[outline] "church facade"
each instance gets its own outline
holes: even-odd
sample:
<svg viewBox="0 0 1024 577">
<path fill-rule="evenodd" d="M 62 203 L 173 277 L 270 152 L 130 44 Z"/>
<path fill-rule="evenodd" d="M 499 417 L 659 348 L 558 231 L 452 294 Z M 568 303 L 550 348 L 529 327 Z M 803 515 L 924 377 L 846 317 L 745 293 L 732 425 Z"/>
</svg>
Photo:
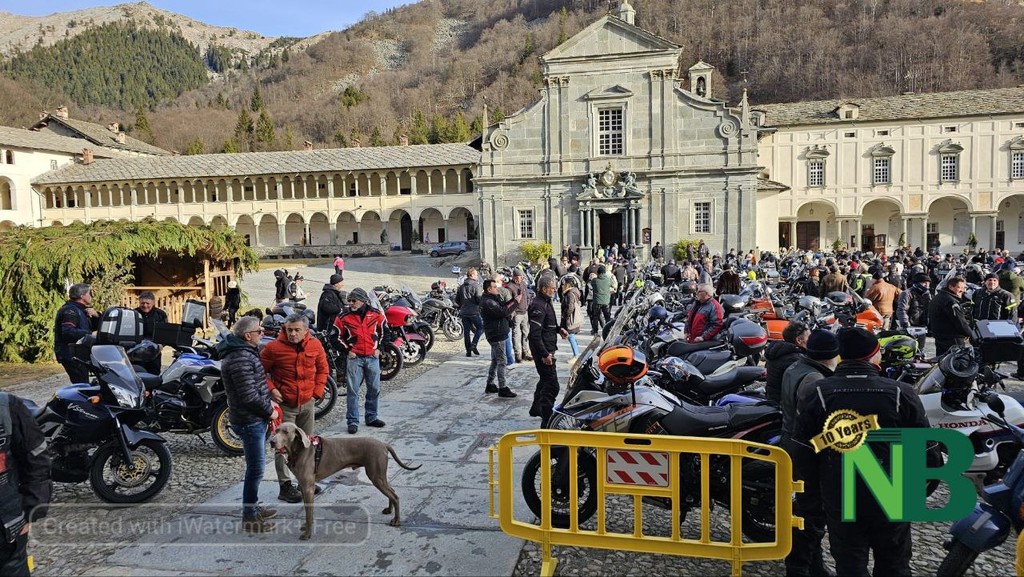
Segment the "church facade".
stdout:
<svg viewBox="0 0 1024 577">
<path fill-rule="evenodd" d="M 640 246 L 642 257 L 656 241 L 668 245 L 685 238 L 703 238 L 715 252 L 755 245 L 759 180 L 757 135 L 745 97 L 738 108 L 731 108 L 711 94 L 713 68 L 701 62 L 687 70 L 687 86 L 682 88 L 678 66 L 681 48 L 634 25 L 634 10 L 624 1 L 617 13 L 606 15 L 541 58 L 544 85 L 537 102 L 485 130 L 480 139 L 481 159 L 475 180 L 481 203 L 481 252 L 485 262 L 515 262 L 522 242 L 550 242 L 557 252 L 565 244 L 578 245 L 585 258 L 597 247 L 628 244 Z"/>
</svg>

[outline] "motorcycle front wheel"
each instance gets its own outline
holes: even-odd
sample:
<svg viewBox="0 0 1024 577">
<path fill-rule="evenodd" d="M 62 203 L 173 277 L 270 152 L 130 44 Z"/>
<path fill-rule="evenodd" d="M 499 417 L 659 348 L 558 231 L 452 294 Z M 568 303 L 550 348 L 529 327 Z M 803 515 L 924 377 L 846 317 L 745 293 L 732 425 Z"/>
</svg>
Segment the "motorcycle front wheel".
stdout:
<svg viewBox="0 0 1024 577">
<path fill-rule="evenodd" d="M 442 325 L 441 328 L 446 338 L 450 341 L 455 341 L 462 338 L 463 334 L 463 327 L 459 318 L 449 315 L 441 321 Z"/>
<path fill-rule="evenodd" d="M 131 462 L 125 462 L 119 444 L 116 440 L 108 442 L 97 449 L 90 465 L 90 483 L 95 493 L 103 500 L 113 503 L 139 503 L 149 500 L 163 490 L 170 477 L 172 468 L 172 457 L 166 443 L 146 438 L 131 453 Z"/>
<path fill-rule="evenodd" d="M 244 453 L 242 441 L 235 433 L 231 427 L 229 419 L 229 411 L 226 401 L 215 412 L 212 419 L 210 429 L 212 438 L 217 447 L 230 456 L 240 456 Z"/>
<path fill-rule="evenodd" d="M 434 343 L 435 335 L 433 330 L 429 325 L 424 323 L 418 326 L 415 331 L 418 334 L 423 337 L 425 343 L 424 345 L 425 351 L 429 352 L 432 348 Z"/>
<path fill-rule="evenodd" d="M 570 489 L 568 476 L 559 474 L 560 466 L 569 457 L 566 447 L 552 447 L 549 465 L 552 469 L 551 480 L 551 525 L 557 528 L 568 528 L 570 523 L 570 508 L 574 506 L 578 509 L 578 521 L 581 525 L 596 513 L 597 505 L 596 458 L 588 452 L 579 450 L 577 460 L 578 470 L 577 503 L 570 503 Z M 543 508 L 541 501 L 541 454 L 539 450 L 525 465 L 522 477 L 522 490 L 525 502 L 533 514 L 541 518 Z"/>
<path fill-rule="evenodd" d="M 325 416 L 331 411 L 337 400 L 338 394 L 338 388 L 337 383 L 334 377 L 328 376 L 327 382 L 324 390 L 324 394 L 322 398 L 315 401 L 315 420 L 319 420 Z"/>
<path fill-rule="evenodd" d="M 425 360 L 426 349 L 421 341 L 408 341 L 399 349 L 402 351 L 403 363 L 408 366 L 414 366 Z"/>
<path fill-rule="evenodd" d="M 382 382 L 391 380 L 400 372 L 404 364 L 402 352 L 393 343 L 385 343 L 380 346 L 380 354 L 379 358 L 380 370 L 380 379 Z"/>
</svg>

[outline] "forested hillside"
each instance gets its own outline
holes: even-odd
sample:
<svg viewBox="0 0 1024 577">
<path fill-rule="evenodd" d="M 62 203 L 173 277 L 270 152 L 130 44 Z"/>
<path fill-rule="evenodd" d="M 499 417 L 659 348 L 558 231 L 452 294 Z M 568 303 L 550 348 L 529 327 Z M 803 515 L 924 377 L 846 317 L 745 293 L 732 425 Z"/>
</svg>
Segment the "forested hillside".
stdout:
<svg viewBox="0 0 1024 577">
<path fill-rule="evenodd" d="M 205 85 L 208 80 L 205 66 L 197 48 L 176 33 L 138 28 L 131 22 L 101 25 L 50 46 L 37 46 L 25 53 L 18 54 L 3 64 L 2 74 L 16 80 L 24 80 L 44 90 L 51 88 L 63 93 L 79 105 L 97 105 L 126 110 L 154 106 L 163 101 L 174 99 L 186 91 Z"/>
<path fill-rule="evenodd" d="M 330 34 L 310 45 L 284 41 L 278 49 L 227 53 L 214 47 L 204 50 L 205 62 L 223 72 L 201 86 L 142 110 L 157 145 L 186 152 L 297 148 L 307 139 L 321 146 L 394 144 L 404 134 L 414 143 L 463 140 L 480 128 L 485 103 L 493 120 L 512 113 L 536 99 L 542 80 L 537 58 L 608 11 L 606 0 L 424 0 L 369 17 L 347 30 Z M 637 11 L 637 24 L 683 46 L 681 71 L 701 59 L 718 68 L 714 93 L 735 103 L 745 80 L 753 103 L 760 103 L 1011 86 L 1024 83 L 1024 10 L 1016 0 L 969 2 L 958 0 L 630 0 Z M 21 125 L 32 122 L 40 106 L 52 108 L 72 97 L 72 115 L 104 122 L 138 123 L 137 100 L 122 98 L 116 108 L 80 108 L 84 101 L 65 84 L 55 93 L 0 77 L 0 122 Z"/>
</svg>

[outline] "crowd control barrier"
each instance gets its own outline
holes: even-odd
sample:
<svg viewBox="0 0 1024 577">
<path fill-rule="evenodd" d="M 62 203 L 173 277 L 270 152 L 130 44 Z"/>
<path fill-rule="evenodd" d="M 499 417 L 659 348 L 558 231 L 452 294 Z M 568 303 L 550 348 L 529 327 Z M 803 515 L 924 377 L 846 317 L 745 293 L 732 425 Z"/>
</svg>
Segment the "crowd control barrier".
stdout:
<svg viewBox="0 0 1024 577">
<path fill-rule="evenodd" d="M 793 481 L 791 459 L 782 448 L 739 440 L 651 435 L 639 435 L 557 430 L 532 430 L 508 433 L 489 449 L 489 515 L 499 520 L 502 531 L 511 536 L 539 543 L 542 553 L 541 576 L 553 575 L 557 561 L 552 555 L 552 546 L 585 547 L 725 560 L 731 564 L 733 575 L 740 576 L 743 562 L 784 558 L 790 552 L 793 527 L 803 528 L 803 519 L 792 515 L 792 495 L 803 490 L 803 481 Z M 593 456 L 596 463 L 595 491 L 597 504 L 595 528 L 580 528 L 579 507 L 569 507 L 568 527 L 553 527 L 551 506 L 552 466 L 540 466 L 540 490 L 541 516 L 537 522 L 525 522 L 523 518 L 536 519 L 530 510 L 520 504 L 520 511 L 513 510 L 522 491 L 520 475 L 516 474 L 513 453 L 516 448 L 535 448 L 541 452 L 540 464 L 551 463 L 552 450 L 561 451 L 568 446 L 568 503 L 579 503 L 580 485 L 578 471 L 581 449 Z M 775 538 L 773 542 L 744 542 L 742 537 L 741 468 L 743 457 L 774 463 Z M 710 458 L 715 455 L 730 456 L 730 528 L 728 541 L 712 541 L 710 486 Z M 700 538 L 681 537 L 681 477 L 680 456 L 691 458 L 690 454 L 700 455 Z M 642 501 L 644 497 L 668 498 L 672 502 L 670 536 L 644 534 Z M 632 496 L 632 528 L 630 532 L 610 532 L 607 525 L 606 498 L 609 494 Z"/>
</svg>

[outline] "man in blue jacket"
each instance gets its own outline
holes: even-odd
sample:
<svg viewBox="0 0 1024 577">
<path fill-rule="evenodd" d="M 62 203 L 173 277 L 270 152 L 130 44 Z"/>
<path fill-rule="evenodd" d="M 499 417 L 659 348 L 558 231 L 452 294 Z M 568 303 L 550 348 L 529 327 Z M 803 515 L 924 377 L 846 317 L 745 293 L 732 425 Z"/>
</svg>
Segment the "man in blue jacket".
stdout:
<svg viewBox="0 0 1024 577">
<path fill-rule="evenodd" d="M 92 297 L 90 284 L 80 283 L 71 286 L 69 290 L 69 300 L 59 309 L 55 319 L 54 334 L 55 355 L 57 360 L 64 368 L 72 384 L 89 382 L 89 370 L 74 359 L 69 345 L 90 334 L 98 328 L 100 315 L 92 306 Z"/>
</svg>

